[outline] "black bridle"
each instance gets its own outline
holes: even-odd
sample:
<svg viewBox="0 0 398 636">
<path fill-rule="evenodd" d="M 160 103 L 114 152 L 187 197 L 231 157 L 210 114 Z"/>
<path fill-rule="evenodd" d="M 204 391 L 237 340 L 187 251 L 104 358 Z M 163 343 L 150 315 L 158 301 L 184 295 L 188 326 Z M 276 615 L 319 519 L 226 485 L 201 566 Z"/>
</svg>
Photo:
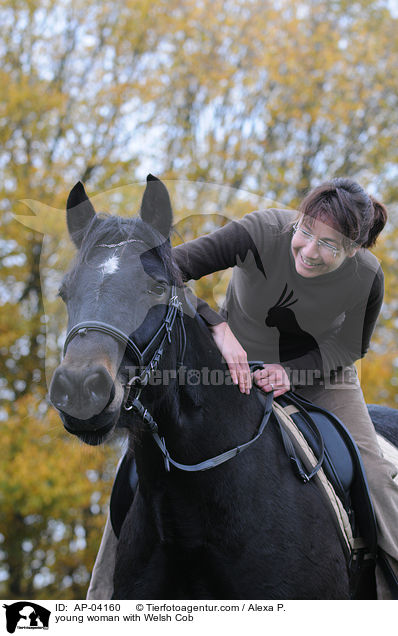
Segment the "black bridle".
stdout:
<svg viewBox="0 0 398 636">
<path fill-rule="evenodd" d="M 177 288 L 173 284 L 166 315 L 157 331 L 143 351 L 136 344 L 130 337 L 120 330 L 107 323 L 96 321 L 82 321 L 71 328 L 66 337 L 63 350 L 64 356 L 70 342 L 78 335 L 83 337 L 90 331 L 95 331 L 112 337 L 118 342 L 126 346 L 126 351 L 132 358 L 137 360 L 139 368 L 143 368 L 140 374 L 130 379 L 124 386 L 123 408 L 127 411 L 133 411 L 138 414 L 151 433 L 154 440 L 163 455 L 166 470 L 170 472 L 170 464 L 183 471 L 194 472 L 207 470 L 215 467 L 231 459 L 251 446 L 262 434 L 269 420 L 272 410 L 273 392 L 261 397 L 264 407 L 264 413 L 256 434 L 248 441 L 217 456 L 192 465 L 181 464 L 171 458 L 167 449 L 164 438 L 160 438 L 158 425 L 152 416 L 139 399 L 141 392 L 158 366 L 163 353 L 166 342 L 171 343 L 171 334 L 179 316 L 180 359 L 177 365 L 182 366 L 186 347 L 186 336 L 183 318 L 183 311 Z M 159 340 L 158 345 L 149 361 L 145 362 L 155 344 Z M 131 394 L 133 388 L 135 392 L 133 398 Z"/>
<path fill-rule="evenodd" d="M 137 367 L 142 371 L 129 380 L 124 386 L 123 408 L 127 411 L 134 409 L 131 394 L 132 389 L 135 388 L 135 394 L 134 399 L 138 399 L 143 387 L 147 385 L 150 378 L 157 369 L 167 340 L 171 344 L 171 334 L 178 315 L 180 319 L 180 360 L 179 365 L 181 365 L 185 356 L 186 338 L 183 317 L 182 304 L 179 298 L 177 288 L 173 284 L 166 315 L 158 329 L 150 341 L 142 351 L 130 337 L 120 330 L 107 323 L 96 321 L 82 321 L 71 328 L 66 337 L 63 350 L 64 356 L 70 341 L 78 335 L 83 337 L 90 331 L 95 331 L 112 337 L 118 342 L 126 347 L 126 351 L 130 356 L 132 360 L 136 359 Z M 146 362 L 157 341 L 159 343 L 151 358 Z"/>
</svg>

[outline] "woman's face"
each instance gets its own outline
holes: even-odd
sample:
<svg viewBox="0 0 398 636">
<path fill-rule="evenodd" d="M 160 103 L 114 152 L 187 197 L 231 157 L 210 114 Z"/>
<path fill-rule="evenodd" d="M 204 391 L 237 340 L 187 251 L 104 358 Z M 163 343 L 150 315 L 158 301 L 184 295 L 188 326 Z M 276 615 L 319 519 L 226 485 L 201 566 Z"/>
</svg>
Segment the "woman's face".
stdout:
<svg viewBox="0 0 398 636">
<path fill-rule="evenodd" d="M 291 247 L 297 273 L 304 277 L 311 278 L 325 274 L 335 270 L 342 264 L 347 257 L 352 257 L 358 249 L 351 249 L 348 253 L 343 246 L 343 235 L 331 226 L 319 220 L 306 216 L 302 216 L 296 225 L 296 229 L 291 242 Z"/>
</svg>

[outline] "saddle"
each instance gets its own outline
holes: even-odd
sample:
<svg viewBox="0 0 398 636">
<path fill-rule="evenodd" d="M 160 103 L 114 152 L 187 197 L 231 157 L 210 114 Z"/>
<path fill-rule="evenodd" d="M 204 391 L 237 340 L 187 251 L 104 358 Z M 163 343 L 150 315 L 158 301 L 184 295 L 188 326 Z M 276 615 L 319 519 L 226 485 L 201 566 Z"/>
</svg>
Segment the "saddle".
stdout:
<svg viewBox="0 0 398 636">
<path fill-rule="evenodd" d="M 297 427 L 316 457 L 323 459 L 322 466 L 324 472 L 344 507 L 348 515 L 354 536 L 362 536 L 368 548 L 370 554 L 376 554 L 377 538 L 375 516 L 362 461 L 356 444 L 346 427 L 334 414 L 317 406 L 292 392 L 288 392 L 276 399 L 276 401 Z M 297 475 L 304 480 L 300 458 L 294 454 L 290 458 Z"/>
</svg>

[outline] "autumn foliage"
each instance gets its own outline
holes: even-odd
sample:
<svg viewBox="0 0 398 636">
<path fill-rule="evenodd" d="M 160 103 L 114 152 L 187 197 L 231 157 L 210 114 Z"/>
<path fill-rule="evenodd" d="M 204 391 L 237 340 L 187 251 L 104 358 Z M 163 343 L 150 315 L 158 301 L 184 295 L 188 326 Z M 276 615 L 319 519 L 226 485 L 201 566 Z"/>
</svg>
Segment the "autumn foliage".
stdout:
<svg viewBox="0 0 398 636">
<path fill-rule="evenodd" d="M 176 212 L 175 242 L 195 237 L 270 201 L 294 208 L 305 191 L 329 176 L 352 176 L 389 207 L 391 221 L 375 251 L 386 274 L 386 299 L 370 352 L 359 366 L 367 401 L 397 406 L 398 362 L 397 344 L 398 230 L 397 206 L 398 18 L 383 3 L 373 0 L 304 0 L 298 4 L 288 0 L 158 0 L 21 0 L 0 3 L 0 76 L 2 96 L 0 107 L 0 381 L 2 450 L 0 457 L 0 596 L 11 599 L 83 598 L 104 522 L 116 461 L 121 452 L 119 439 L 105 447 L 90 449 L 66 435 L 54 410 L 47 404 L 48 378 L 60 356 L 65 318 L 57 292 L 58 281 L 74 252 L 65 230 L 64 208 L 68 191 L 81 178 L 90 193 L 97 194 L 101 210 L 131 215 L 137 210 L 142 181 L 148 171 L 168 180 Z M 199 282 L 195 290 L 213 305 L 221 301 L 229 274 L 223 273 Z M 14 215 L 30 216 L 22 225 Z"/>
</svg>

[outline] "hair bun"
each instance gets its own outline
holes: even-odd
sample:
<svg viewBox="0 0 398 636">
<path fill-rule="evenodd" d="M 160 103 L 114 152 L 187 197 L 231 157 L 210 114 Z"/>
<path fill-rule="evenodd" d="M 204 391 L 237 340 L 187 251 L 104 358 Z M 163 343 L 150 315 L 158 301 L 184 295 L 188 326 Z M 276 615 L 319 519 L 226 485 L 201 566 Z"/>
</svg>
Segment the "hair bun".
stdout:
<svg viewBox="0 0 398 636">
<path fill-rule="evenodd" d="M 369 231 L 367 242 L 362 246 L 368 248 L 375 246 L 376 241 L 378 236 L 381 232 L 386 224 L 388 216 L 386 207 L 370 195 L 371 200 L 373 205 L 373 212 L 374 214 L 373 223 Z"/>
</svg>

